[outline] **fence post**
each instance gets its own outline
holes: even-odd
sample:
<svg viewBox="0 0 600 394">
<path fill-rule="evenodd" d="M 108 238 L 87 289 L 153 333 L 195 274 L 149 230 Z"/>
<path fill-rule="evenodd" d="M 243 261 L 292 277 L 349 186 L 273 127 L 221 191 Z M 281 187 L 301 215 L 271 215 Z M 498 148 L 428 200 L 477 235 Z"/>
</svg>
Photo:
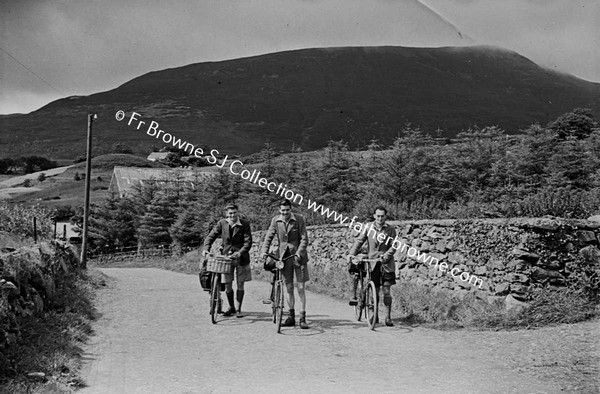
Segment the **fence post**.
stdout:
<svg viewBox="0 0 600 394">
<path fill-rule="evenodd" d="M 37 243 L 37 219 L 35 216 L 33 219 L 33 227 L 34 239 L 34 243 Z"/>
</svg>

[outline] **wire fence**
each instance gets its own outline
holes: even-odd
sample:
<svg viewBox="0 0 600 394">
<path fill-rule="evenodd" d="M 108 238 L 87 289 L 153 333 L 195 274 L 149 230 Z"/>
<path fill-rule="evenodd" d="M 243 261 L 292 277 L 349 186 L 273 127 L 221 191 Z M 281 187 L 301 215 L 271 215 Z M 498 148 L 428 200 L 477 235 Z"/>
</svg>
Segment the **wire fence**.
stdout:
<svg viewBox="0 0 600 394">
<path fill-rule="evenodd" d="M 196 250 L 202 246 L 202 242 L 195 242 L 183 246 L 179 246 L 171 244 L 150 244 L 124 247 L 120 247 L 115 250 L 109 251 L 90 251 L 88 254 L 88 259 L 104 263 L 120 261 L 161 257 L 167 258 L 174 257 Z"/>
</svg>

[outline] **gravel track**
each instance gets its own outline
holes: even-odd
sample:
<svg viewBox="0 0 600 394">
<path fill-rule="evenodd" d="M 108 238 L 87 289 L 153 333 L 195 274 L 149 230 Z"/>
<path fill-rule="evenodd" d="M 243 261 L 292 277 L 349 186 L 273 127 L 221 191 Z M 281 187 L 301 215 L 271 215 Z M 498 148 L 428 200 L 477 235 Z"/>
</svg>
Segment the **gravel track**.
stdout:
<svg viewBox="0 0 600 394">
<path fill-rule="evenodd" d="M 403 325 L 397 321 L 394 327 L 379 326 L 371 332 L 365 323 L 355 321 L 352 309 L 345 302 L 307 292 L 309 329 L 285 328 L 278 335 L 270 318 L 270 308 L 260 302 L 270 291 L 267 283 L 255 280 L 246 284 L 245 318 L 225 318 L 216 325 L 211 324 L 208 312 L 208 294 L 201 290 L 196 276 L 149 268 L 100 268 L 107 277 L 108 287 L 98 292 L 97 309 L 101 316 L 95 324 L 95 334 L 86 347 L 82 376 L 88 385 L 80 393 L 269 393 L 274 392 L 347 393 L 364 392 L 393 393 L 535 393 L 584 392 L 597 386 L 597 376 L 590 376 L 590 382 L 578 387 L 565 380 L 569 373 L 553 367 L 547 370 L 543 359 L 570 363 L 564 351 L 589 352 L 589 357 L 598 357 L 598 344 L 587 338 L 597 338 L 598 322 L 528 331 L 504 332 L 478 331 L 441 331 Z M 581 339 L 582 350 L 561 347 L 552 337 L 563 338 L 570 333 Z M 556 377 L 557 371 L 566 375 Z"/>
</svg>

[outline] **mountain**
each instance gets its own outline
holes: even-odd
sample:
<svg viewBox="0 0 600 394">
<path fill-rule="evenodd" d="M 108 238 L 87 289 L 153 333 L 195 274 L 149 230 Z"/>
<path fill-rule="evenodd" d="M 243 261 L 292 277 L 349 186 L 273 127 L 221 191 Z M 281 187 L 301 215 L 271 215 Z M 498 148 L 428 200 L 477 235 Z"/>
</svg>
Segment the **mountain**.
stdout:
<svg viewBox="0 0 600 394">
<path fill-rule="evenodd" d="M 165 147 L 164 142 L 146 134 L 147 124 L 156 120 L 160 129 L 195 145 L 206 145 L 225 154 L 248 154 L 261 149 L 267 140 L 287 150 L 294 144 L 308 150 L 320 148 L 330 139 L 345 139 L 352 146 L 362 146 L 375 137 L 389 144 L 407 122 L 430 132 L 440 129 L 442 136 L 451 137 L 473 125 L 483 126 L 498 125 L 513 134 L 537 121 L 543 125 L 577 106 L 591 108 L 595 116 L 600 115 L 600 85 L 543 68 L 517 53 L 493 47 L 474 46 L 470 47 L 419 48 L 397 47 L 348 47 L 295 50 L 225 61 L 200 63 L 147 73 L 112 90 L 84 97 L 75 96 L 57 100 L 30 114 L 0 117 L 0 157 L 27 154 L 42 154 L 55 158 L 72 158 L 85 152 L 87 113 L 98 113 L 98 119 L 94 124 L 94 153 L 106 153 L 114 143 L 128 144 L 140 153 L 148 152 L 151 147 Z M 136 130 L 137 122 L 127 125 L 127 119 L 121 122 L 114 119 L 116 110 L 139 113 L 146 124 Z"/>
</svg>

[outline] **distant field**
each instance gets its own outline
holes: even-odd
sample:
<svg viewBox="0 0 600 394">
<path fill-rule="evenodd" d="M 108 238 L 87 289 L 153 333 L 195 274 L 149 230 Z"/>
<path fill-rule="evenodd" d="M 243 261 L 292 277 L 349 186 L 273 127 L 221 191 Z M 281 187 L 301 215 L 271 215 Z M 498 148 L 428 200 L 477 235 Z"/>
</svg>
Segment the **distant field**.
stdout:
<svg viewBox="0 0 600 394">
<path fill-rule="evenodd" d="M 86 162 L 81 162 L 66 168 L 59 168 L 21 176 L 1 176 L 0 181 L 0 199 L 10 198 L 11 203 L 38 204 L 51 208 L 66 205 L 76 207 L 82 206 L 84 201 Z M 163 165 L 152 162 L 138 156 L 123 154 L 109 154 L 92 158 L 91 183 L 90 187 L 91 193 L 90 198 L 92 203 L 98 203 L 105 199 L 112 174 L 114 166 L 151 167 L 164 167 Z M 29 179 L 32 187 L 26 188 L 21 186 L 25 179 Z M 48 176 L 41 183 L 38 178 L 41 172 Z"/>
</svg>

